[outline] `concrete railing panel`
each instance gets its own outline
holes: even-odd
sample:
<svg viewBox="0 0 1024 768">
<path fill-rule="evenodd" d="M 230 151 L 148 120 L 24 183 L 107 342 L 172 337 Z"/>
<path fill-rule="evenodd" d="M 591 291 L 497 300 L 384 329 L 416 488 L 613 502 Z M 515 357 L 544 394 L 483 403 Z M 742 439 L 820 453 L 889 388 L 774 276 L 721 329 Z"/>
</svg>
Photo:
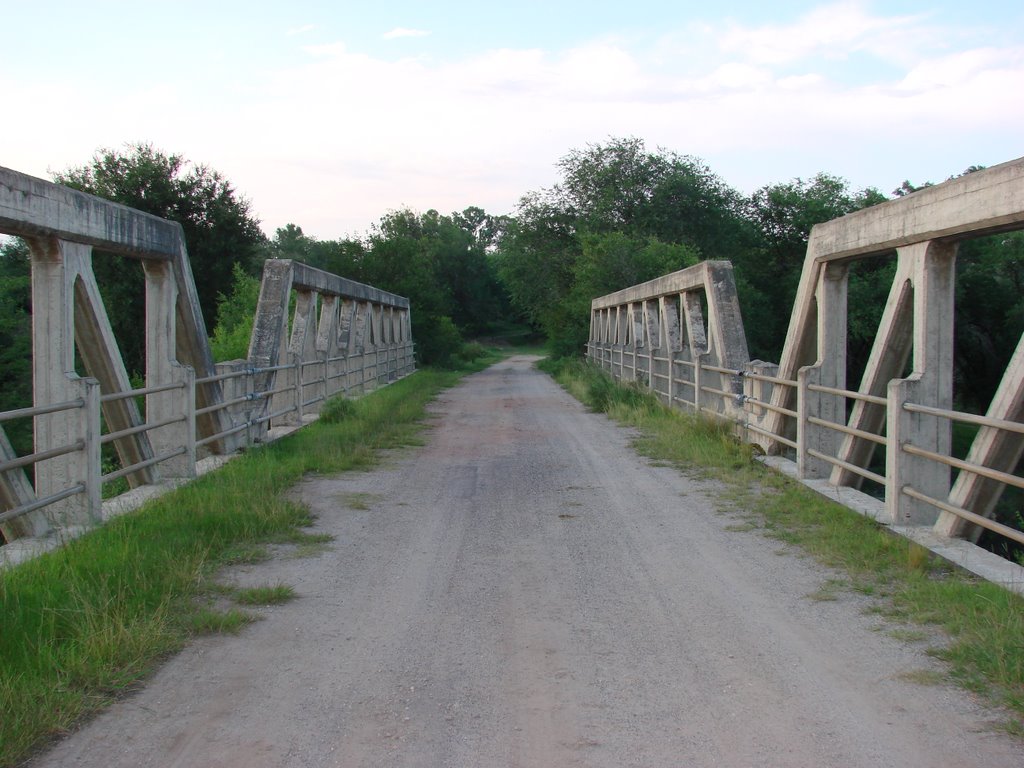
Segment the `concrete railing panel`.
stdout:
<svg viewBox="0 0 1024 768">
<path fill-rule="evenodd" d="M 593 300 L 588 356 L 618 378 L 643 383 L 675 406 L 707 412 L 735 421 L 744 437 L 770 453 L 791 451 L 800 478 L 856 488 L 868 479 L 884 492 L 885 507 L 878 517 L 893 525 L 932 526 L 939 535 L 977 538 L 979 524 L 1024 544 L 1024 533 L 988 521 L 1000 493 L 1008 485 L 1024 486 L 1024 480 L 1012 475 L 1024 449 L 1024 338 L 984 418 L 953 411 L 953 324 L 957 244 L 963 239 L 1024 227 L 1024 158 L 982 171 L 813 227 L 779 366 L 749 360 L 731 274 L 723 262 L 708 262 Z M 893 252 L 898 267 L 859 388 L 847 389 L 846 351 L 848 266 L 853 260 Z M 966 461 L 951 458 L 951 427 L 958 420 L 982 426 Z M 886 448 L 886 467 L 882 471 L 870 469 L 878 444 Z M 706 326 L 700 298 L 708 305 Z M 961 470 L 951 488 L 951 470 Z M 912 373 L 900 379 L 909 360 Z"/>
<path fill-rule="evenodd" d="M 25 237 L 32 256 L 33 406 L 0 414 L 0 531 L 6 541 L 82 529 L 101 518 L 101 486 L 124 476 L 133 487 L 195 476 L 201 454 L 224 453 L 267 438 L 267 430 L 277 423 L 300 424 L 336 392 L 367 391 L 415 370 L 407 299 L 291 261 L 267 261 L 247 360 L 214 366 L 180 225 L 0 167 L 0 233 Z M 92 268 L 93 247 L 139 261 L 145 277 L 145 387 L 132 389 Z M 33 418 L 35 447 L 30 455 L 16 455 L 1 426 L 11 418 Z M 116 447 L 122 468 L 102 474 L 100 446 L 108 440 Z M 293 290 L 298 297 L 289 335 L 288 310 Z M 75 372 L 75 352 L 83 361 L 88 378 Z M 135 402 L 145 397 L 145 417 Z M 34 468 L 34 483 L 24 472 Z"/>
</svg>

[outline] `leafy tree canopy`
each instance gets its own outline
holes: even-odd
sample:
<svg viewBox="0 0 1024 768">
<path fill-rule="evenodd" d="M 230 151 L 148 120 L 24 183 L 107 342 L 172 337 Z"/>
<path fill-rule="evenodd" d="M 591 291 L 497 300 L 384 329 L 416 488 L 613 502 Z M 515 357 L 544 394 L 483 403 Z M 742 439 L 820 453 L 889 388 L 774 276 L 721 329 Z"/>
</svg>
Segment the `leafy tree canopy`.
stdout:
<svg viewBox="0 0 1024 768">
<path fill-rule="evenodd" d="M 31 271 L 28 248 L 22 239 L 13 238 L 0 243 L 0 412 L 30 406 L 32 401 L 31 336 Z M 32 440 L 32 424 L 30 418 L 1 424 L 16 451 L 23 454 L 31 452 Z"/>
<path fill-rule="evenodd" d="M 247 272 L 256 269 L 255 260 L 264 237 L 246 199 L 240 197 L 225 178 L 207 166 L 192 164 L 179 154 L 165 154 L 148 143 L 126 145 L 125 150 L 103 149 L 97 152 L 90 163 L 54 174 L 55 182 L 181 223 L 199 298 L 208 331 L 215 326 L 218 293 L 231 286 L 233 266 L 238 262 Z M 124 258 L 103 258 L 101 254 L 94 262 L 94 268 L 115 332 L 123 345 L 122 352 L 130 371 L 142 371 L 144 342 L 141 323 L 143 280 L 140 265 Z"/>
</svg>

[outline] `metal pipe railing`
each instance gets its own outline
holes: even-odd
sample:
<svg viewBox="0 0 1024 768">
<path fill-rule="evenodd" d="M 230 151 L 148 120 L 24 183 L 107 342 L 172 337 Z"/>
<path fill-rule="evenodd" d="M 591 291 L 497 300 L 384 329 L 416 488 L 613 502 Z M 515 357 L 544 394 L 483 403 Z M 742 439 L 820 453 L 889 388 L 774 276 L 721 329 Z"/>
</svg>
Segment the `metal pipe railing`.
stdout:
<svg viewBox="0 0 1024 768">
<path fill-rule="evenodd" d="M 266 367 L 250 366 L 190 381 L 178 381 L 99 395 L 96 390 L 88 397 L 0 412 L 0 423 L 21 418 L 32 418 L 70 411 L 96 411 L 94 416 L 82 416 L 83 422 L 93 420 L 99 425 L 99 405 L 127 399 L 178 392 L 187 400 L 194 398 L 196 387 L 234 380 L 253 381 L 257 375 L 289 371 L 301 372 L 317 365 L 324 366 L 320 375 L 309 381 L 278 382 L 273 389 L 248 393 L 200 407 L 194 401 L 186 402 L 177 414 L 103 434 L 95 430 L 96 437 L 78 440 L 0 462 L 0 473 L 18 471 L 46 461 L 89 451 L 89 444 L 101 446 L 128 439 L 145 440 L 148 433 L 184 424 L 184 435 L 191 435 L 192 444 L 172 445 L 155 456 L 103 473 L 99 465 L 88 469 L 88 479 L 40 498 L 33 498 L 0 513 L 0 522 L 5 522 L 81 494 L 92 497 L 89 490 L 183 456 L 194 456 L 196 450 L 306 409 L 312 409 L 336 393 L 347 393 L 375 382 L 378 387 L 415 371 L 414 344 L 407 342 L 395 348 L 382 348 L 357 355 L 300 361 Z M 204 416 L 263 401 L 276 396 L 288 396 L 309 387 L 317 387 L 315 397 L 291 403 L 259 417 L 247 418 L 213 434 L 201 436 L 194 435 L 196 420 Z M 346 369 L 332 374 L 327 362 L 347 361 Z M 346 379 L 341 386 L 331 386 L 327 382 Z M 94 510 L 93 517 L 98 519 L 99 511 Z M 247 443 L 259 436 L 250 436 Z"/>
<path fill-rule="evenodd" d="M 6 511 L 0 514 L 0 523 L 6 522 L 21 516 L 79 494 L 85 492 L 86 488 L 85 484 L 79 483 L 69 488 L 45 497 L 38 498 L 30 502 Z"/>
<path fill-rule="evenodd" d="M 883 397 L 875 396 L 849 390 L 813 384 L 808 384 L 807 388 L 811 391 L 837 395 L 843 397 L 862 401 L 877 405 L 886 406 L 888 401 Z"/>
<path fill-rule="evenodd" d="M 814 458 L 852 474 L 888 488 L 891 484 L 887 477 L 809 445 L 805 445 L 769 430 L 750 417 L 735 419 L 729 415 L 732 409 L 747 406 L 800 420 L 800 382 L 765 374 L 738 370 L 699 360 L 687 360 L 642 355 L 638 350 L 614 344 L 588 344 L 589 358 L 616 378 L 635 379 L 642 373 L 647 375 L 651 390 L 668 397 L 671 405 L 701 412 L 709 410 L 703 397 L 690 400 L 677 394 L 684 386 L 726 402 L 725 412 L 714 415 L 732 420 L 750 434 L 760 436 L 797 451 L 804 450 L 804 458 Z M 725 375 L 796 389 L 798 404 L 795 410 L 746 394 L 742 395 L 709 385 L 700 379 L 703 374 Z M 906 454 L 945 465 L 963 472 L 970 472 L 1006 486 L 1024 488 L 1024 479 L 1012 473 L 995 469 L 905 443 L 900 449 Z M 898 407 L 908 412 L 944 418 L 983 427 L 1024 435 L 1024 423 L 910 403 L 898 403 Z M 933 498 L 906 485 L 904 494 L 1020 542 L 1021 533 L 943 500 Z M 852 439 L 864 440 L 891 449 L 887 436 L 821 418 L 813 413 L 803 416 L 806 426 L 833 431 Z M 836 396 L 888 409 L 894 407 L 888 398 L 842 388 L 807 382 L 805 391 Z M 692 381 L 674 376 L 675 366 L 688 366 L 693 372 Z M 667 363 L 669 374 L 656 370 L 652 363 Z"/>
<path fill-rule="evenodd" d="M 172 384 L 147 387 L 105 394 L 100 396 L 100 402 L 104 403 L 116 401 L 142 396 L 181 389 L 187 386 L 183 383 Z"/>
<path fill-rule="evenodd" d="M 85 440 L 78 440 L 77 442 L 63 446 L 30 454 L 0 463 L 0 472 L 8 471 L 18 469 L 50 459 L 66 455 L 82 450 L 85 446 Z"/>
<path fill-rule="evenodd" d="M 185 421 L 187 417 L 183 416 L 165 419 L 154 423 L 145 423 L 141 425 L 102 435 L 100 439 L 101 444 L 106 444 L 122 438 L 142 433 Z"/>
<path fill-rule="evenodd" d="M 939 509 L 950 513 L 979 526 L 999 534 L 1020 544 L 1024 544 L 1024 532 L 1022 532 L 942 500 L 936 499 L 919 492 L 911 486 L 906 485 L 901 488 L 901 493 L 907 496 L 931 505 Z"/>
<path fill-rule="evenodd" d="M 4 412 L 0 412 L 0 422 L 23 418 L 49 414 L 69 410 L 85 408 L 85 400 L 80 398 L 74 400 L 66 401 L 48 405 L 28 407 L 10 410 Z"/>
</svg>

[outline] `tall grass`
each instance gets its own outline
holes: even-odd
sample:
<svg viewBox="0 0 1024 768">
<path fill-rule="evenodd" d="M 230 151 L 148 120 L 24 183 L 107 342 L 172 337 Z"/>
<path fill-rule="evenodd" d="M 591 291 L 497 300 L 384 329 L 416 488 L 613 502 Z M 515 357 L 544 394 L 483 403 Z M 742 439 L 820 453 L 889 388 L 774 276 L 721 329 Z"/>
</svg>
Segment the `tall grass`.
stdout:
<svg viewBox="0 0 1024 768">
<path fill-rule="evenodd" d="M 747 515 L 749 522 L 770 536 L 802 548 L 824 564 L 846 572 L 848 588 L 880 598 L 879 612 L 896 621 L 933 625 L 944 630 L 949 640 L 929 652 L 947 663 L 949 678 L 1010 711 L 1007 730 L 1024 735 L 1024 599 L 998 586 L 977 579 L 935 557 L 925 549 L 896 536 L 878 524 L 828 500 L 753 460 L 751 449 L 733 439 L 729 423 L 666 409 L 651 395 L 635 387 L 618 385 L 600 369 L 581 361 L 544 361 L 541 366 L 583 403 L 639 430 L 635 445 L 644 455 L 674 464 L 682 470 L 716 478 L 726 484 L 723 497 L 734 511 Z"/>
<path fill-rule="evenodd" d="M 426 404 L 442 389 L 455 383 L 463 372 L 424 370 L 338 409 L 344 412 L 330 424 L 326 419 L 275 443 L 251 451 L 212 473 L 37 559 L 0 572 L 0 766 L 13 766 L 50 736 L 64 732 L 80 719 L 139 682 L 161 658 L 181 648 L 193 633 L 241 626 L 234 616 L 213 616 L 197 602 L 216 570 L 261 542 L 280 538 L 303 539 L 295 534 L 312 521 L 306 508 L 285 499 L 282 492 L 308 472 L 329 473 L 371 466 L 379 449 L 413 444 L 422 427 Z"/>
</svg>

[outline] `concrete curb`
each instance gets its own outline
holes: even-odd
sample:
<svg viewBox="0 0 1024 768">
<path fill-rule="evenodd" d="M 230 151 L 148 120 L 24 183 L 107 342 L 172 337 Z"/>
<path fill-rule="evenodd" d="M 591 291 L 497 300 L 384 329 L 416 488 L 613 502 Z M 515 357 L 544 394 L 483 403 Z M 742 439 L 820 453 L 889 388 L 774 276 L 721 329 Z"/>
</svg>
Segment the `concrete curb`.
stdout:
<svg viewBox="0 0 1024 768">
<path fill-rule="evenodd" d="M 917 543 L 943 559 L 971 573 L 1024 597 L 1024 567 L 988 551 L 966 540 L 942 537 L 935 534 L 931 526 L 896 526 L 885 523 L 884 502 L 852 488 L 831 486 L 826 479 L 814 479 L 802 480 L 797 477 L 797 467 L 795 462 L 778 456 L 758 456 L 758 460 L 767 466 L 797 481 L 819 494 L 883 525 L 895 534 Z"/>
</svg>

